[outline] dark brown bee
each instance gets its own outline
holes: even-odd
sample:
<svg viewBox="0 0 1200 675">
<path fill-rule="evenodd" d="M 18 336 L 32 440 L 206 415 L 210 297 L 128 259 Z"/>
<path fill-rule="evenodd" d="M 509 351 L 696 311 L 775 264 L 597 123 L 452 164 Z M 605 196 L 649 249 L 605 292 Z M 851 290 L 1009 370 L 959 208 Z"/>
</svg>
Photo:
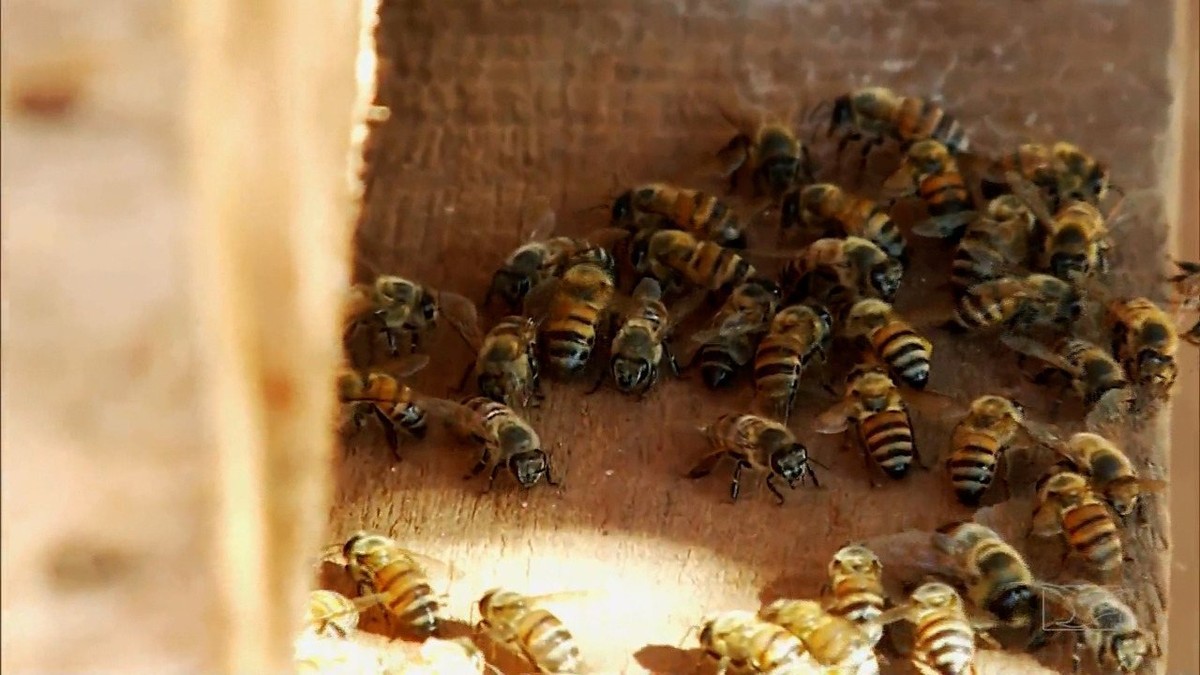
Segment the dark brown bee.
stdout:
<svg viewBox="0 0 1200 675">
<path fill-rule="evenodd" d="M 637 231 L 646 227 L 678 229 L 725 247 L 738 249 L 746 247 L 747 241 L 744 229 L 737 215 L 729 205 L 712 195 L 696 190 L 683 188 L 663 183 L 651 183 L 633 188 L 618 196 L 612 207 L 612 225 Z"/>
<path fill-rule="evenodd" d="M 850 141 L 865 141 L 861 151 L 863 164 L 873 147 L 882 145 L 887 138 L 900 143 L 901 149 L 906 149 L 916 142 L 929 139 L 943 143 L 952 153 L 966 152 L 969 148 L 969 141 L 961 125 L 948 113 L 935 103 L 923 98 L 902 96 L 885 87 L 864 87 L 837 98 L 833 103 L 829 134 L 840 130 L 846 132 L 838 144 L 839 156 Z"/>
<path fill-rule="evenodd" d="M 842 401 L 822 413 L 816 420 L 816 431 L 827 434 L 842 433 L 852 427 L 854 438 L 868 459 L 868 469 L 871 460 L 892 479 L 902 479 L 908 472 L 910 465 L 920 460 L 913 432 L 909 410 L 899 390 L 883 368 L 869 364 L 863 364 L 853 368 L 847 379 L 847 387 Z"/>
<path fill-rule="evenodd" d="M 759 343 L 754 360 L 754 373 L 756 396 L 758 401 L 787 423 L 799 388 L 802 373 L 814 358 L 823 360 L 832 335 L 832 319 L 828 311 L 818 305 L 806 305 L 800 304 L 781 309 L 774 317 L 769 331 Z"/>
<path fill-rule="evenodd" d="M 475 362 L 467 374 L 474 373 L 480 393 L 486 397 L 509 406 L 527 407 L 541 400 L 538 360 L 537 325 L 533 319 L 521 316 L 508 316 L 500 320 L 485 337 L 479 349 Z"/>
<path fill-rule="evenodd" d="M 754 277 L 735 287 L 714 318 L 709 328 L 692 336 L 692 340 L 701 344 L 693 360 L 699 361 L 702 378 L 709 387 L 715 389 L 730 384 L 735 374 L 752 361 L 759 341 L 769 326 L 778 308 L 780 297 L 780 289 L 768 279 Z"/>
<path fill-rule="evenodd" d="M 1112 351 L 1122 364 L 1129 379 L 1154 404 L 1165 403 L 1169 398 L 1178 374 L 1176 358 L 1179 340 L 1174 323 L 1163 309 L 1147 298 L 1140 297 L 1131 299 L 1115 300 L 1108 305 L 1108 324 L 1112 338 Z"/>
<path fill-rule="evenodd" d="M 1083 310 L 1082 296 L 1074 286 L 1056 277 L 1042 274 L 1033 274 L 1026 276 L 1007 276 L 979 283 L 967 289 L 957 300 L 953 325 L 958 330 L 977 331 L 1000 327 L 1012 332 L 1021 333 L 1043 325 L 1065 329 L 1079 318 Z"/>
<path fill-rule="evenodd" d="M 718 159 L 726 165 L 726 171 L 730 178 L 730 190 L 736 189 L 740 176 L 744 173 L 750 173 L 756 192 L 777 198 L 800 182 L 811 182 L 815 167 L 808 150 L 791 129 L 781 123 L 762 123 L 753 131 L 748 131 L 746 123 L 733 120 L 727 112 L 724 117 L 740 130 L 718 154 Z"/>
<path fill-rule="evenodd" d="M 857 237 L 819 239 L 806 247 L 800 254 L 785 265 L 781 278 L 781 285 L 789 302 L 801 302 L 811 299 L 839 314 L 860 297 L 876 297 L 892 303 L 903 276 L 903 265 L 869 240 Z"/>
<path fill-rule="evenodd" d="M 683 288 L 702 289 L 713 291 L 729 290 L 755 276 L 757 271 L 748 261 L 731 249 L 725 248 L 709 241 L 700 240 L 685 231 L 645 229 L 634 235 L 632 247 L 631 261 L 637 270 L 656 279 L 667 289 L 674 290 Z"/>
<path fill-rule="evenodd" d="M 830 183 L 817 183 L 785 194 L 781 204 L 781 226 L 786 230 L 796 224 L 821 233 L 822 237 L 855 236 L 870 240 L 889 255 L 903 264 L 907 264 L 906 242 L 898 227 L 891 218 L 887 206 L 872 200 L 847 193 L 838 186 Z"/>
<path fill-rule="evenodd" d="M 427 430 L 426 411 L 418 401 L 415 392 L 399 380 L 422 369 L 431 360 L 425 354 L 413 354 L 404 358 L 396 368 L 394 374 L 375 371 L 365 372 L 343 367 L 338 375 L 337 386 L 340 402 L 348 406 L 350 422 L 356 430 L 362 430 L 368 414 L 376 418 L 384 432 L 386 441 L 396 458 L 400 460 L 397 426 L 417 439 L 424 438 Z"/>
<path fill-rule="evenodd" d="M 863 340 L 868 344 L 874 355 L 888 365 L 889 371 L 892 375 L 914 389 L 924 389 L 929 380 L 933 347 L 930 341 L 917 333 L 910 323 L 897 313 L 890 304 L 876 298 L 865 298 L 855 303 L 848 312 L 841 328 L 842 334 L 853 340 Z"/>
<path fill-rule="evenodd" d="M 909 148 L 899 169 L 885 182 L 883 192 L 894 200 L 915 195 L 924 203 L 928 219 L 917 225 L 915 232 L 946 232 L 950 236 L 955 236 L 977 216 L 970 191 L 952 153 L 945 145 L 934 140 L 923 140 L 915 143 Z"/>
<path fill-rule="evenodd" d="M 723 457 L 730 456 L 735 462 L 730 491 L 731 498 L 736 501 L 740 491 L 740 475 L 744 468 L 766 471 L 766 484 L 782 506 L 785 499 L 773 481 L 776 476 L 781 477 L 792 489 L 808 475 L 815 486 L 819 484 L 810 464 L 807 450 L 783 424 L 753 414 L 729 414 L 721 417 L 704 429 L 712 450 L 687 474 L 687 478 L 696 479 L 708 476 Z"/>
<path fill-rule="evenodd" d="M 1025 266 L 1030 258 L 1036 218 L 1020 198 L 1013 195 L 1004 195 L 994 199 L 989 203 L 986 214 L 968 225 L 954 252 L 951 273 L 951 284 L 956 300 L 964 296 L 971 287 L 1012 275 Z M 916 227 L 917 234 L 929 234 Z"/>
<path fill-rule="evenodd" d="M 1104 502 L 1093 492 L 1086 476 L 1076 473 L 1068 465 L 1060 464 L 1053 468 L 1037 482 L 1037 506 L 1034 512 L 1030 532 L 1030 536 L 1045 537 L 1063 534 L 1070 551 L 1084 561 L 1091 570 L 1106 576 L 1114 574 L 1123 564 L 1123 549 L 1117 526 Z"/>
</svg>

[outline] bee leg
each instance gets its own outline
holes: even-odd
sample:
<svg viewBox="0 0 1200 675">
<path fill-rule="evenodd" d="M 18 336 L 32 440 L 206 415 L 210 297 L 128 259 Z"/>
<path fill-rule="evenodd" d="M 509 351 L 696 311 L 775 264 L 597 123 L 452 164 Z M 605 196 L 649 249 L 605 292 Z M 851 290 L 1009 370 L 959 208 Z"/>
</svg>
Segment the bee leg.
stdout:
<svg viewBox="0 0 1200 675">
<path fill-rule="evenodd" d="M 601 369 L 592 387 L 587 391 L 587 395 L 591 395 L 597 392 L 602 386 L 608 375 L 608 370 Z"/>
<path fill-rule="evenodd" d="M 678 377 L 680 376 L 680 367 L 670 347 L 664 341 L 663 349 L 664 355 L 666 358 L 667 363 L 673 376 Z"/>
<path fill-rule="evenodd" d="M 1078 675 L 1081 669 L 1082 659 L 1082 653 L 1085 647 L 1085 642 L 1082 631 L 1075 639 L 1075 643 L 1071 653 L 1072 662 L 1072 672 L 1074 675 Z"/>
<path fill-rule="evenodd" d="M 474 363 L 470 363 L 467 367 L 461 377 L 455 392 L 461 394 L 466 392 L 467 383 L 469 378 L 476 370 Z"/>
<path fill-rule="evenodd" d="M 766 480 L 767 485 L 769 489 L 775 496 L 778 502 L 778 505 L 781 506 L 786 502 L 781 492 L 775 484 L 773 480 L 775 474 L 768 474 Z"/>
<path fill-rule="evenodd" d="M 399 438 L 396 429 L 395 422 L 376 406 L 373 406 L 373 411 L 383 430 L 385 441 L 392 452 L 399 462 L 402 458 L 399 451 Z"/>
<path fill-rule="evenodd" d="M 488 482 L 482 494 L 488 494 L 492 489 L 499 473 L 505 466 L 503 462 L 497 462 L 490 473 Z"/>
<path fill-rule="evenodd" d="M 398 332 L 390 328 L 385 327 L 382 331 L 384 335 L 390 355 L 394 357 L 400 355 Z"/>
<path fill-rule="evenodd" d="M 555 487 L 559 487 L 560 483 L 553 474 L 550 456 L 547 453 L 546 458 L 545 479 L 548 485 Z"/>
<path fill-rule="evenodd" d="M 735 464 L 730 489 L 730 494 L 732 501 L 736 502 L 740 493 L 740 478 L 741 472 L 745 465 L 743 462 L 739 461 Z"/>
<path fill-rule="evenodd" d="M 468 474 L 462 480 L 469 480 L 479 475 L 491 462 L 491 449 L 485 445 L 483 451 L 482 455 L 478 462 L 474 465 Z"/>
<path fill-rule="evenodd" d="M 725 453 L 718 451 L 704 456 L 685 476 L 690 479 L 697 479 L 705 477 L 711 474 L 718 462 Z"/>
<path fill-rule="evenodd" d="M 722 148 L 717 153 L 718 160 L 725 165 L 721 168 L 729 178 L 728 190 L 732 192 L 736 190 L 742 170 L 749 158 L 750 138 L 745 134 L 740 133 L 735 136 Z"/>
</svg>

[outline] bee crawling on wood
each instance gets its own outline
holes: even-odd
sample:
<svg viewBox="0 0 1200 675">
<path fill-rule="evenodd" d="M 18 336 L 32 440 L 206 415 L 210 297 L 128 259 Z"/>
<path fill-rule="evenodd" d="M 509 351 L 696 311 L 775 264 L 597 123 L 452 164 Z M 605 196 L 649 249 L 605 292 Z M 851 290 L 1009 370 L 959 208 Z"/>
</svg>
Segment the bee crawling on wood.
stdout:
<svg viewBox="0 0 1200 675">
<path fill-rule="evenodd" d="M 865 141 L 861 153 L 861 163 L 865 166 L 866 159 L 872 150 L 889 139 L 896 141 L 903 151 L 921 140 L 932 140 L 944 145 L 952 153 L 967 152 L 970 144 L 964 129 L 950 113 L 928 99 L 901 95 L 885 87 L 863 87 L 834 99 L 828 134 L 843 132 L 838 148 L 839 156 L 850 142 Z"/>
<path fill-rule="evenodd" d="M 584 672 L 585 666 L 575 638 L 558 617 L 539 605 L 560 594 L 540 596 L 527 596 L 507 589 L 495 588 L 484 593 L 477 604 L 481 618 L 476 629 L 501 645 L 523 656 L 539 673 L 562 674 L 575 674 Z"/>
<path fill-rule="evenodd" d="M 736 189 L 740 178 L 749 173 L 756 192 L 778 198 L 785 192 L 799 184 L 811 182 L 817 168 L 807 147 L 787 125 L 763 120 L 756 124 L 746 115 L 739 116 L 722 107 L 722 116 L 737 130 L 737 134 L 718 153 L 718 160 L 725 165 L 725 173 L 729 178 L 731 191 Z"/>
<path fill-rule="evenodd" d="M 1188 310 L 1200 310 L 1200 262 L 1180 261 L 1174 261 L 1180 272 L 1167 280 L 1174 285 L 1177 294 L 1175 314 L 1177 321 L 1181 312 Z M 1200 319 L 1191 328 L 1182 333 L 1181 337 L 1192 344 L 1200 345 Z"/>
<path fill-rule="evenodd" d="M 409 279 L 392 275 L 379 275 L 372 282 L 356 284 L 348 289 L 344 303 L 344 338 L 348 346 L 355 345 L 355 336 L 363 327 L 369 327 L 386 339 L 388 349 L 393 357 L 401 354 L 401 338 L 408 338 L 410 352 L 419 351 L 423 337 L 428 335 L 444 317 L 468 345 L 476 343 L 478 328 L 478 319 L 476 307 L 469 299 L 455 293 L 432 289 Z M 351 347 L 352 361 L 357 366 L 365 359 L 354 356 L 359 351 Z"/>
<path fill-rule="evenodd" d="M 809 463 L 817 463 L 809 457 L 807 450 L 783 424 L 751 414 L 728 414 L 717 419 L 713 424 L 703 428 L 712 450 L 702 458 L 685 477 L 692 479 L 703 478 L 711 473 L 721 459 L 727 456 L 736 461 L 730 488 L 731 499 L 736 501 L 740 492 L 740 479 L 743 468 L 766 471 L 766 484 L 782 506 L 784 498 L 774 482 L 775 477 L 781 477 L 792 490 L 808 475 L 815 487 L 820 485 Z"/>
<path fill-rule="evenodd" d="M 399 452 L 400 440 L 397 427 L 418 439 L 424 438 L 427 430 L 427 413 L 415 392 L 399 380 L 422 369 L 429 361 L 429 356 L 422 354 L 411 354 L 401 360 L 400 364 L 390 371 L 358 371 L 344 366 L 338 374 L 337 386 L 339 399 L 346 406 L 349 425 L 356 430 L 360 430 L 365 426 L 368 415 L 373 416 L 379 423 L 385 435 L 385 440 L 397 459 L 401 459 Z"/>
<path fill-rule="evenodd" d="M 477 476 L 487 468 L 491 468 L 485 493 L 490 491 L 499 473 L 506 468 L 524 489 L 531 488 L 543 479 L 551 486 L 559 485 L 553 474 L 550 455 L 543 449 L 542 442 L 536 430 L 518 413 L 504 404 L 481 396 L 470 397 L 459 403 L 443 399 L 433 399 L 426 403 L 432 413 L 442 418 L 452 433 L 482 445 L 482 455 L 463 480 L 469 480 Z"/>
<path fill-rule="evenodd" d="M 717 662 L 717 675 L 725 675 L 730 672 L 752 675 L 805 675 L 822 672 L 819 666 L 806 649 L 800 639 L 782 627 L 761 619 L 750 611 L 732 610 L 707 617 L 700 627 L 698 641 L 707 656 Z"/>
<path fill-rule="evenodd" d="M 679 367 L 667 341 L 677 321 L 662 300 L 663 290 L 655 279 L 647 277 L 639 282 L 626 309 L 620 313 L 620 323 L 611 343 L 609 371 L 616 386 L 622 392 L 642 396 L 658 381 L 660 364 L 665 362 L 673 374 L 679 376 Z M 591 392 L 597 391 L 607 377 L 603 372 Z M 694 300 L 703 300 L 703 295 L 695 295 Z"/>
</svg>

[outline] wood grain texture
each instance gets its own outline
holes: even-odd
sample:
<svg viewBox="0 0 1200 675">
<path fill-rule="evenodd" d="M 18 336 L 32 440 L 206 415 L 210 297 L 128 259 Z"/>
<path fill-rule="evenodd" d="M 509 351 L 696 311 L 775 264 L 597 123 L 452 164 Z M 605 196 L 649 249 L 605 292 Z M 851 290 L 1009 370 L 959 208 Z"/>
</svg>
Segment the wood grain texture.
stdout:
<svg viewBox="0 0 1200 675">
<path fill-rule="evenodd" d="M 686 176 L 732 134 L 715 109 L 718 102 L 760 105 L 774 112 L 799 108 L 870 82 L 934 98 L 959 115 L 980 150 L 992 151 L 1029 140 L 1069 139 L 1110 160 L 1137 216 L 1119 231 L 1113 283 L 1119 292 L 1165 293 L 1157 284 L 1167 235 L 1156 176 L 1172 143 L 1166 136 L 1171 97 L 1166 54 L 1172 31 L 1172 3 L 1055 1 L 1036 4 L 910 3 L 901 10 L 886 2 L 744 3 L 737 10 L 707 2 L 509 3 L 478 0 L 464 3 L 383 2 L 380 32 L 381 82 L 378 102 L 392 112 L 369 141 L 366 203 L 358 234 L 359 277 L 373 270 L 399 273 L 478 299 L 503 256 L 531 234 L 520 213 L 541 198 L 556 207 L 561 230 L 580 234 L 603 224 L 601 212 L 576 213 L 613 198 L 615 173 L 622 183 Z M 715 396 L 691 380 L 666 383 L 640 404 L 607 390 L 585 397 L 583 383 L 549 383 L 547 404 L 531 416 L 565 475 L 565 486 L 522 493 L 502 481 L 491 495 L 459 479 L 475 458 L 472 450 L 435 438 L 411 445 L 398 466 L 371 437 L 352 440 L 339 464 L 330 542 L 362 527 L 390 532 L 415 549 L 454 563 L 459 571 L 449 587 L 452 611 L 466 619 L 469 602 L 488 586 L 504 583 L 533 593 L 582 587 L 600 590 L 599 598 L 559 608 L 594 667 L 606 672 L 679 671 L 692 663 L 676 646 L 706 611 L 755 607 L 762 598 L 816 593 L 827 557 L 842 543 L 971 516 L 956 504 L 939 470 L 871 490 L 860 458 L 810 430 L 811 416 L 831 401 L 815 386 L 794 417 L 799 434 L 824 465 L 821 490 L 795 490 L 780 509 L 758 483 L 729 505 L 725 474 L 694 483 L 680 477 L 703 449 L 689 427 L 749 404 L 746 389 Z M 986 339 L 957 339 L 938 333 L 932 387 L 962 396 L 1013 390 L 1044 420 L 1048 404 L 1017 374 L 1012 358 Z M 1160 520 L 1155 514 L 1151 527 L 1127 533 L 1131 563 L 1124 575 L 1147 625 L 1162 624 L 1164 551 L 1155 544 Z M 897 304 L 912 310 L 940 297 L 946 251 L 920 241 L 917 261 Z M 414 382 L 430 395 L 444 395 L 457 380 L 470 356 L 449 335 L 439 341 L 433 367 Z M 944 450 L 952 420 L 917 410 L 917 435 L 930 459 Z M 1058 549 L 1053 543 L 1031 552 L 1046 576 L 1058 573 Z M 1150 431 L 1131 435 L 1130 448 L 1139 459 L 1157 458 Z M 1022 494 L 1039 467 L 1017 467 L 1014 492 Z M 1079 428 L 1078 411 L 1068 405 L 1062 410 L 1063 429 Z M 1063 665 L 1061 642 L 1041 658 Z M 1009 515 L 1001 525 L 1014 533 L 1021 524 Z M 1180 379 L 1197 377 L 1193 360 Z"/>
</svg>

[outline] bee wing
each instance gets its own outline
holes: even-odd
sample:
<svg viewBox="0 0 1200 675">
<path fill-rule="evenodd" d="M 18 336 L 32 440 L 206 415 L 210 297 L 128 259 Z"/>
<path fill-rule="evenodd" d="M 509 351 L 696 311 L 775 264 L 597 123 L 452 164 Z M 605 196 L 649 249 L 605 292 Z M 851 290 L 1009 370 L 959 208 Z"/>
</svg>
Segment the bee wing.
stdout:
<svg viewBox="0 0 1200 675">
<path fill-rule="evenodd" d="M 745 317 L 733 317 L 716 327 L 696 331 L 690 338 L 695 342 L 701 344 L 720 339 L 738 337 L 762 329 L 765 324 L 761 321 L 753 321 Z"/>
<path fill-rule="evenodd" d="M 534 595 L 528 595 L 524 596 L 525 600 L 532 606 L 544 606 L 550 604 L 585 601 L 588 600 L 594 600 L 605 594 L 599 589 L 575 589 L 573 590 L 565 590 Z"/>
<path fill-rule="evenodd" d="M 616 227 L 604 227 L 590 231 L 585 237 L 588 242 L 611 251 L 616 246 L 631 236 L 632 232 L 628 229 Z"/>
<path fill-rule="evenodd" d="M 437 297 L 438 303 L 442 314 L 460 336 L 473 351 L 477 351 L 482 344 L 483 338 L 480 327 L 477 308 L 473 302 L 465 297 L 456 293 L 444 291 L 437 291 Z"/>
<path fill-rule="evenodd" d="M 388 373 L 397 378 L 403 378 L 408 377 L 418 372 L 426 367 L 429 363 L 431 359 L 428 354 L 420 353 L 412 353 L 400 357 L 385 365 L 384 369 Z"/>
<path fill-rule="evenodd" d="M 938 533 L 914 529 L 867 539 L 864 545 L 877 554 L 887 577 L 898 579 L 912 579 L 930 575 L 953 576 L 954 571 L 952 561 L 935 547 L 934 540 Z"/>
<path fill-rule="evenodd" d="M 886 201 L 904 198 L 912 194 L 915 189 L 915 177 L 912 167 L 905 163 L 886 179 L 881 189 L 881 201 Z"/>
<path fill-rule="evenodd" d="M 911 231 L 916 235 L 929 238 L 946 238 L 951 236 L 961 229 L 972 223 L 980 215 L 975 210 L 931 217 L 914 225 Z"/>
<path fill-rule="evenodd" d="M 1010 334 L 1000 336 L 1000 341 L 1010 349 L 1023 355 L 1038 359 L 1066 371 L 1070 372 L 1074 369 L 1066 360 L 1044 344 L 1028 337 Z"/>
<path fill-rule="evenodd" d="M 481 419 L 472 410 L 461 403 L 447 399 L 434 397 L 421 397 L 417 403 L 430 415 L 438 419 L 456 435 L 464 438 L 473 435 L 484 438 L 488 435 Z"/>
<path fill-rule="evenodd" d="M 1053 217 L 1040 190 L 1030 181 L 1015 171 L 1007 171 L 1005 175 L 1005 179 L 1015 195 L 1021 199 L 1041 222 L 1046 223 L 1053 221 Z"/>
<path fill-rule="evenodd" d="M 401 547 L 397 549 L 430 576 L 447 583 L 461 576 L 461 570 L 451 562 L 432 556 Z"/>
<path fill-rule="evenodd" d="M 561 280 L 557 277 L 550 277 L 531 289 L 524 299 L 524 315 L 539 319 L 544 317 L 555 295 L 561 284 Z"/>
<path fill-rule="evenodd" d="M 1040 445 L 1054 450 L 1065 457 L 1065 439 L 1062 438 L 1061 433 L 1055 425 L 1037 421 L 1026 418 L 1023 423 L 1022 428 L 1028 437 Z"/>
<path fill-rule="evenodd" d="M 652 277 L 647 276 L 642 278 L 635 287 L 632 293 L 633 299 L 639 302 L 651 302 L 661 300 L 663 293 L 661 285 L 657 280 Z"/>
<path fill-rule="evenodd" d="M 844 432 L 848 427 L 855 411 L 855 402 L 847 400 L 843 400 L 818 415 L 814 424 L 815 429 L 818 433 L 827 434 L 836 434 Z"/>
<path fill-rule="evenodd" d="M 520 226 L 522 235 L 521 240 L 525 242 L 531 242 L 543 237 L 548 237 L 554 232 L 557 226 L 557 219 L 556 212 L 550 204 L 549 198 L 544 197 L 537 197 L 523 208 L 520 221 Z"/>
</svg>

